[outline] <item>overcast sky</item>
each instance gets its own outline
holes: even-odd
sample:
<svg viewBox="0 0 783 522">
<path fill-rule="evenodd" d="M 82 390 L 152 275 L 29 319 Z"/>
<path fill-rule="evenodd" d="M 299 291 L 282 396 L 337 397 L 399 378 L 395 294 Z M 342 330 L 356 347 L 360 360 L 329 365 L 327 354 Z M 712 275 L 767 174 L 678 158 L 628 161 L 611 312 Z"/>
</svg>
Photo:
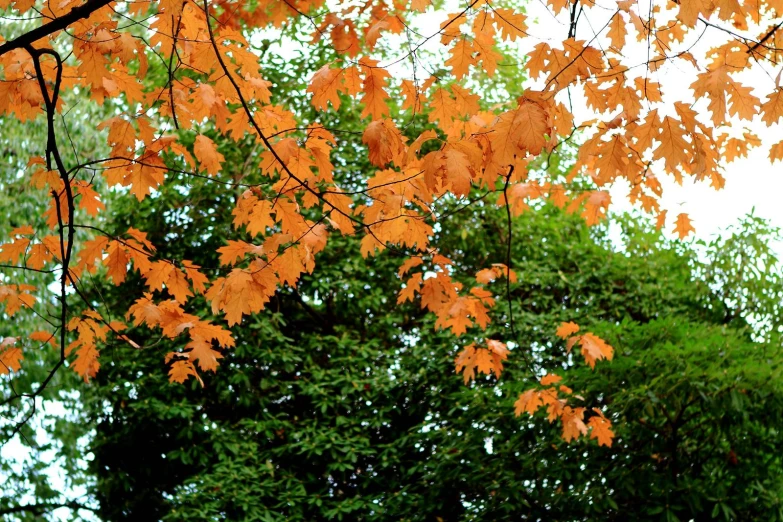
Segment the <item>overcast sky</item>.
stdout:
<svg viewBox="0 0 783 522">
<path fill-rule="evenodd" d="M 783 204 L 778 201 L 783 194 L 783 162 L 771 163 L 767 157 L 769 145 L 783 138 L 783 128 L 779 125 L 769 128 L 758 120 L 752 123 L 738 122 L 728 133 L 739 138 L 746 129 L 752 131 L 764 141 L 762 147 L 752 150 L 748 156 L 725 166 L 726 183 L 723 189 L 718 191 L 705 182 L 685 181 L 683 186 L 678 186 L 670 176 L 660 175 L 659 179 L 664 189 L 660 207 L 668 211 L 666 230 L 673 235 L 674 219 L 680 212 L 688 213 L 696 230 L 694 236 L 706 240 L 735 223 L 755 207 L 755 215 L 768 219 L 777 226 L 783 228 Z M 542 0 L 530 0 L 524 4 L 528 18 L 528 37 L 520 43 L 519 54 L 523 57 L 538 41 L 545 41 L 554 47 L 563 47 L 557 44 L 568 36 L 568 13 L 564 12 L 558 17 L 553 16 Z M 665 65 L 656 73 L 646 73 L 644 67 L 634 70 L 639 74 L 647 74 L 661 83 L 665 102 L 680 100 L 695 78 L 696 70 L 686 66 Z M 577 39 L 590 40 L 594 34 L 593 30 L 599 30 L 616 10 L 616 2 L 598 0 L 598 8 L 587 10 L 581 19 Z M 453 0 L 439 11 L 430 10 L 415 23 L 423 34 L 430 34 L 450 13 L 459 12 L 461 4 Z M 627 182 L 621 181 L 611 189 L 613 211 L 631 210 L 626 196 L 628 191 Z M 577 122 L 592 119 L 597 115 L 588 110 L 579 89 L 573 89 L 572 93 L 574 112 Z M 737 78 L 748 86 L 768 85 L 775 73 L 758 69 Z M 721 42 L 723 33 L 707 31 L 693 50 L 695 57 Z M 647 55 L 646 43 L 628 44 L 628 63 L 643 63 Z M 433 39 L 425 47 L 434 52 L 440 47 L 438 39 Z M 710 117 L 702 103 L 693 107 L 704 116 Z M 779 254 L 783 258 L 783 244 L 775 246 Z M 526 87 L 537 88 L 536 82 L 528 82 Z M 600 39 L 592 45 L 602 46 Z M 633 38 L 633 33 L 629 33 L 629 43 Z M 696 38 L 689 38 L 688 45 Z M 667 100 L 667 92 L 673 96 Z"/>
<path fill-rule="evenodd" d="M 678 186 L 670 176 L 658 176 L 665 190 L 660 206 L 668 211 L 667 230 L 672 231 L 674 218 L 681 212 L 688 213 L 696 230 L 695 237 L 706 239 L 735 223 L 754 208 L 756 215 L 770 220 L 777 226 L 783 228 L 783 204 L 779 201 L 783 195 L 783 161 L 772 165 L 767 157 L 769 145 L 783 139 L 783 129 L 779 124 L 769 128 L 760 121 L 737 123 L 729 134 L 739 138 L 745 130 L 750 130 L 764 140 L 762 147 L 752 150 L 749 156 L 725 166 L 725 188 L 717 191 L 704 182 L 685 181 L 683 186 Z M 544 7 L 543 0 L 531 0 L 525 4 L 529 18 L 530 34 L 555 46 L 568 34 L 567 13 L 563 13 L 558 21 Z M 682 99 L 683 93 L 690 92 L 689 86 L 695 78 L 696 70 L 689 67 L 666 65 L 658 73 L 649 73 L 651 77 L 661 83 L 665 102 L 669 92 L 675 100 Z M 590 40 L 594 36 L 593 29 L 598 30 L 616 10 L 615 2 L 597 0 L 607 8 L 586 10 L 586 17 L 580 21 L 578 39 Z M 768 88 L 777 71 L 757 69 L 736 78 L 750 86 L 762 85 Z M 628 190 L 627 184 L 622 182 L 612 189 L 613 210 L 631 209 L 625 196 Z M 704 37 L 692 51 L 695 56 L 722 41 L 723 33 L 707 31 Z M 629 48 L 628 63 L 643 63 L 647 52 L 646 44 L 638 44 Z M 588 120 L 596 116 L 575 100 L 574 111 L 578 119 Z M 705 102 L 693 107 L 704 116 L 708 116 Z M 783 258 L 783 245 L 776 245 L 779 255 Z M 695 38 L 685 39 L 689 44 Z"/>
</svg>

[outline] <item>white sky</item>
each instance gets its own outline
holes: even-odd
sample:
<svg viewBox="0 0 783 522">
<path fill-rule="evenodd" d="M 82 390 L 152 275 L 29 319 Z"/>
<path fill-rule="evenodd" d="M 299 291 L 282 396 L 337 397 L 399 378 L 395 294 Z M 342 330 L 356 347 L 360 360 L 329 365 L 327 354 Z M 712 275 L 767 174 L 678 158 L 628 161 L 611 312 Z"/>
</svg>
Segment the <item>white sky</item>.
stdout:
<svg viewBox="0 0 783 522">
<path fill-rule="evenodd" d="M 681 212 L 688 213 L 696 230 L 692 238 L 709 239 L 736 222 L 755 208 L 755 215 L 770 220 L 774 225 L 783 228 L 783 203 L 779 202 L 783 194 L 783 162 L 771 163 L 767 157 L 769 145 L 783 139 L 783 128 L 779 125 L 768 127 L 760 121 L 743 122 L 732 129 L 732 136 L 739 137 L 745 129 L 752 131 L 763 140 L 763 145 L 751 151 L 747 158 L 741 158 L 726 166 L 724 173 L 726 180 L 724 188 L 718 192 L 706 182 L 685 181 L 681 187 L 668 176 L 658 175 L 664 190 L 660 208 L 668 210 L 666 230 L 673 234 L 674 219 Z M 524 7 L 528 17 L 528 34 L 532 36 L 520 42 L 520 57 L 540 41 L 546 41 L 554 47 L 568 35 L 568 16 L 566 12 L 555 18 L 542 0 L 528 0 Z M 665 101 L 669 103 L 679 100 L 693 101 L 681 98 L 695 78 L 696 70 L 667 64 L 657 73 L 650 73 L 651 78 L 661 83 Z M 600 7 L 586 11 L 580 21 L 576 39 L 590 40 L 616 10 L 616 3 L 610 0 L 597 0 Z M 445 8 L 436 12 L 431 9 L 414 23 L 422 34 L 431 35 L 448 14 L 461 11 L 459 2 L 447 1 Z M 750 86 L 764 86 L 767 90 L 777 71 L 771 74 L 769 67 L 766 72 L 759 69 L 736 78 Z M 627 199 L 628 185 L 622 181 L 610 189 L 612 196 L 612 210 L 620 211 L 632 209 Z M 632 45 L 633 33 L 629 31 L 628 64 L 643 63 L 647 55 L 646 43 Z M 596 115 L 587 109 L 579 89 L 572 90 L 576 120 L 585 122 Z M 692 51 L 695 56 L 713 46 L 722 33 L 708 31 Z M 433 38 L 424 48 L 435 52 L 442 51 L 438 38 Z M 783 257 L 783 245 L 777 245 L 778 256 Z M 698 104 L 693 108 L 705 114 L 704 108 Z M 605 39 L 599 39 L 593 45 L 605 45 Z M 641 67 L 637 73 L 644 74 L 645 68 Z M 764 101 L 759 91 L 754 93 Z M 536 83 L 530 82 L 535 89 Z"/>
<path fill-rule="evenodd" d="M 736 222 L 755 207 L 755 215 L 768 219 L 775 225 L 783 228 L 783 205 L 780 201 L 783 190 L 783 162 L 771 163 L 767 157 L 769 144 L 783 140 L 783 128 L 779 125 L 768 127 L 759 121 L 737 125 L 735 136 L 739 136 L 745 127 L 763 139 L 764 145 L 751 151 L 747 158 L 739 159 L 725 167 L 726 184 L 722 190 L 717 191 L 706 182 L 685 181 L 680 187 L 669 176 L 658 176 L 664 189 L 661 208 L 668 210 L 667 230 L 672 231 L 674 217 L 682 212 L 689 214 L 695 228 L 695 238 L 708 239 Z M 553 46 L 567 35 L 567 25 L 563 25 L 565 13 L 557 21 L 545 8 L 542 0 L 531 0 L 526 6 L 530 34 L 537 36 L 552 35 L 545 39 Z M 665 66 L 659 73 L 650 75 L 661 83 L 665 102 L 669 92 L 678 99 L 695 78 L 695 70 Z M 607 15 L 611 15 L 616 9 L 614 2 L 597 0 L 600 5 L 609 6 L 604 12 L 604 18 L 599 8 L 586 11 L 590 24 L 581 19 L 577 39 L 588 40 L 593 37 L 593 29 L 598 30 L 604 25 Z M 632 208 L 627 200 L 628 184 L 621 183 L 611 189 L 613 210 L 626 210 Z M 745 84 L 751 86 L 762 85 L 768 89 L 776 71 L 770 76 L 762 70 L 758 69 L 739 78 Z M 714 45 L 718 34 L 708 31 L 693 51 L 695 56 Z M 646 45 L 637 45 L 630 53 L 628 63 L 642 63 L 646 55 Z M 595 116 L 586 109 L 580 114 L 575 105 L 577 119 L 587 120 Z M 778 256 L 783 257 L 783 246 L 777 245 Z M 629 41 L 634 37 L 629 32 Z M 765 97 L 756 93 L 763 101 Z"/>
</svg>

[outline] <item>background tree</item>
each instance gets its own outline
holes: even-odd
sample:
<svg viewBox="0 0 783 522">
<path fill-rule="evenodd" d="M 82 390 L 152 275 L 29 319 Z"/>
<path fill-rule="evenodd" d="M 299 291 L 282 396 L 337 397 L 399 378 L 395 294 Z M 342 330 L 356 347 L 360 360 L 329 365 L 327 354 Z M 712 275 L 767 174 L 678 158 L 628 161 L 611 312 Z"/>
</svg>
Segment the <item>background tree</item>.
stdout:
<svg viewBox="0 0 783 522">
<path fill-rule="evenodd" d="M 756 329 L 728 307 L 712 307 L 717 295 L 695 273 L 706 268 L 729 275 L 736 267 L 737 251 L 711 247 L 704 262 L 690 249 L 663 240 L 641 223 L 627 221 L 620 252 L 603 233 L 549 206 L 516 219 L 514 253 L 521 282 L 511 290 L 521 344 L 514 347 L 499 382 L 483 376 L 466 388 L 459 377 L 441 371 L 461 349 L 432 328 L 433 319 L 413 305 L 398 306 L 387 298 L 398 265 L 384 256 L 367 264 L 356 252 L 352 237 L 329 243 L 316 270 L 295 289 L 278 291 L 270 309 L 242 328 L 243 343 L 221 361 L 236 371 L 205 375 L 205 388 L 193 384 L 173 393 L 152 352 L 137 353 L 121 344 L 89 390 L 88 407 L 97 424 L 92 465 L 103 517 L 108 520 L 138 519 L 197 520 L 445 519 L 641 519 L 780 519 L 781 465 L 779 457 L 781 400 L 779 339 L 768 344 L 751 340 Z M 560 383 L 583 391 L 585 404 L 597 404 L 611 412 L 617 439 L 610 449 L 591 442 L 564 444 L 558 425 L 514 415 L 512 405 L 542 367 L 564 377 Z M 464 233 L 443 245 L 443 251 L 467 274 L 506 254 L 486 228 L 504 226 L 504 211 L 487 206 L 483 223 L 452 216 Z M 551 328 L 568 317 L 584 323 L 619 348 L 616 358 L 591 370 L 575 360 Z M 728 241 L 767 242 L 759 222 L 751 220 Z M 779 287 L 780 280 L 767 280 L 765 293 Z M 128 299 L 109 287 L 107 299 Z M 743 278 L 734 280 L 734 289 L 751 284 Z"/>
<path fill-rule="evenodd" d="M 39 299 L 39 307 L 60 317 L 54 328 L 31 338 L 32 342 L 57 341 L 61 354 L 48 375 L 29 395 L 13 394 L 17 402 L 39 395 L 71 355 L 75 371 L 88 380 L 99 370 L 99 344 L 108 334 L 126 342 L 119 319 L 124 311 L 98 312 L 96 304 L 78 296 L 81 277 L 102 265 L 115 284 L 124 283 L 130 266 L 156 294 L 136 302 L 134 318 L 175 338 L 184 334 L 183 349 L 165 354 L 174 381 L 196 378 L 202 360 L 214 359 L 236 342 L 228 330 L 208 317 L 191 320 L 189 300 L 204 293 L 214 315 L 224 315 L 227 328 L 263 308 L 280 285 L 291 285 L 311 269 L 331 230 L 344 234 L 361 233 L 364 256 L 393 247 L 430 269 L 443 264 L 432 241 L 442 202 L 473 201 L 484 192 L 516 213 L 532 198 L 547 197 L 597 223 L 611 201 L 605 188 L 621 178 L 632 183 L 631 199 L 666 223 L 657 174 L 705 180 L 722 187 L 722 166 L 762 142 L 755 135 L 731 136 L 735 121 L 759 118 L 770 127 L 783 116 L 781 91 L 773 74 L 779 57 L 780 5 L 770 1 L 725 4 L 652 2 L 647 10 L 630 2 L 611 7 L 556 0 L 547 3 L 552 15 L 568 21 L 558 42 L 535 41 L 520 10 L 477 0 L 446 16 L 437 31 L 424 33 L 433 14 L 426 1 L 334 5 L 331 13 L 322 0 L 256 5 L 229 1 L 196 3 L 190 0 L 131 3 L 89 0 L 82 3 L 5 1 L 0 6 L 21 15 L 39 13 L 40 24 L 18 26 L 0 46 L 4 82 L 1 112 L 24 121 L 46 119 L 46 140 L 29 163 L 31 180 L 52 194 L 45 225 L 53 234 L 23 226 L 12 231 L 0 257 L 22 280 L 2 287 L 8 314 L 33 306 L 37 295 L 23 281 L 26 268 L 49 264 L 60 274 L 56 299 Z M 160 259 L 142 232 L 135 228 L 110 236 L 84 219 L 84 214 L 99 216 L 104 204 L 93 180 L 100 170 L 110 187 L 122 186 L 140 201 L 162 188 L 171 166 L 164 161 L 168 154 L 183 160 L 179 173 L 248 185 L 248 191 L 236 201 L 236 225 L 248 234 L 220 248 L 228 271 L 207 277 L 186 259 Z M 308 97 L 321 116 L 348 102 L 364 121 L 361 139 L 379 173 L 366 172 L 344 187 L 333 179 L 332 146 L 343 139 L 298 109 L 290 95 L 281 103 L 260 68 L 269 49 L 280 62 L 296 52 L 309 53 L 312 46 L 337 50 L 336 59 L 306 73 Z M 88 92 L 95 103 L 111 105 L 113 116 L 97 126 L 108 131 L 109 158 L 85 152 L 69 159 L 58 123 L 69 92 Z M 443 270 L 437 284 L 445 293 L 432 300 L 432 283 L 417 286 L 422 272 L 414 272 L 404 295 L 409 300 L 421 296 L 443 325 L 459 336 L 485 314 L 468 288 L 453 286 L 450 272 Z M 216 149 L 215 132 L 236 143 L 253 142 L 260 150 L 245 178 L 230 181 L 219 176 L 227 158 Z M 520 39 L 528 47 L 526 72 L 537 84 L 497 88 L 498 48 L 512 49 Z M 575 168 L 569 173 L 549 169 L 531 173 L 527 165 L 573 138 L 580 128 L 585 132 Z M 667 91 L 660 72 L 687 62 L 697 68 L 690 90 Z M 470 374 L 498 345 L 474 346 L 468 337 L 464 368 Z M 771 82 L 751 89 L 735 75 L 755 69 L 767 72 Z M 595 190 L 572 192 L 566 183 L 578 175 L 589 179 Z M 597 119 L 574 114 L 574 94 L 580 94 Z M 3 352 L 8 369 L 18 367 L 22 352 L 18 346 Z M 640 66 L 631 50 L 631 37 L 648 47 Z M 682 238 L 692 230 L 687 215 L 676 217 L 676 229 Z M 705 52 L 697 45 L 708 30 L 716 44 Z M 259 46 L 265 31 L 284 45 Z M 390 109 L 390 94 L 405 98 L 400 111 Z M 438 128 L 414 125 L 420 113 Z M 770 149 L 771 160 L 782 156 L 780 142 Z M 479 95 L 498 102 L 481 106 Z M 77 231 L 90 232 L 91 239 L 78 238 Z"/>
</svg>

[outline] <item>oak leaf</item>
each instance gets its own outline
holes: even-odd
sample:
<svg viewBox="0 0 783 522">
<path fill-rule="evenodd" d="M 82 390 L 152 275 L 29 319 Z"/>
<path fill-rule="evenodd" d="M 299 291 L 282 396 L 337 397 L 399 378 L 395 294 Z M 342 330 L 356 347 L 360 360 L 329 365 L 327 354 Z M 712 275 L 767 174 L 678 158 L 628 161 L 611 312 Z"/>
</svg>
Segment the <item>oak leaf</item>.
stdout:
<svg viewBox="0 0 783 522">
<path fill-rule="evenodd" d="M 221 164 L 225 159 L 223 155 L 217 151 L 215 143 L 209 138 L 203 135 L 198 135 L 195 140 L 194 147 L 194 153 L 203 168 L 211 175 L 217 175 L 221 169 Z"/>
<path fill-rule="evenodd" d="M 603 445 L 608 447 L 612 447 L 612 441 L 615 435 L 611 428 L 612 424 L 603 414 L 600 410 L 594 408 L 595 415 L 591 416 L 588 422 L 588 426 L 591 428 L 590 439 L 597 439 L 599 446 Z"/>
<path fill-rule="evenodd" d="M 5 337 L 0 343 L 0 375 L 7 374 L 10 372 L 18 372 L 21 367 L 21 360 L 24 359 L 23 353 L 19 347 L 15 346 L 16 339 L 12 337 Z"/>
<path fill-rule="evenodd" d="M 679 235 L 680 239 L 684 239 L 686 237 L 695 230 L 689 217 L 687 213 L 681 213 L 676 217 L 675 228 L 675 232 Z"/>
</svg>

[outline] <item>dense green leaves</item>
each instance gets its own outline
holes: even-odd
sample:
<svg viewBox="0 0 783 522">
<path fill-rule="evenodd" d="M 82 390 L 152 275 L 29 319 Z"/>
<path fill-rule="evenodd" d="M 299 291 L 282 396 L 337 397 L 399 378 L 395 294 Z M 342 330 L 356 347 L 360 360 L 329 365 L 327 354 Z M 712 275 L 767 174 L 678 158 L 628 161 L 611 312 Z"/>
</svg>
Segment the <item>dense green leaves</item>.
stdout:
<svg viewBox="0 0 783 522">
<path fill-rule="evenodd" d="M 520 277 L 511 294 L 517 338 L 500 382 L 488 376 L 467 387 L 450 371 L 458 348 L 447 333 L 432 331 L 432 319 L 413 305 L 398 307 L 387 298 L 401 285 L 394 273 L 400 260 L 388 254 L 368 263 L 360 258 L 356 241 L 344 238 L 331 242 L 314 273 L 293 290 L 280 290 L 269 310 L 240 327 L 237 348 L 225 353 L 225 371 L 205 375 L 205 387 L 171 388 L 154 353 L 118 347 L 90 390 L 90 409 L 98 422 L 93 448 L 102 516 L 110 520 L 160 518 L 169 520 L 472 519 L 687 519 L 716 513 L 719 518 L 753 519 L 776 512 L 782 475 L 777 452 L 781 414 L 780 357 L 771 346 L 754 343 L 751 327 L 738 316 L 726 324 L 724 311 L 707 308 L 713 294 L 708 285 L 695 279 L 692 266 L 702 266 L 693 253 L 679 245 L 664 244 L 640 224 L 626 223 L 625 251 L 615 252 L 607 239 L 553 208 L 524 214 L 514 225 L 513 265 Z M 512 402 L 544 371 L 557 373 L 591 405 L 599 405 L 613 421 L 617 437 L 612 448 L 598 447 L 595 441 L 564 444 L 557 428 L 542 417 L 514 417 Z M 497 237 L 504 224 L 504 213 L 487 206 L 482 223 L 451 218 L 464 233 L 444 240 L 444 250 L 466 273 L 504 258 L 504 246 Z M 567 355 L 552 326 L 573 319 L 605 338 L 618 350 L 613 362 L 600 361 L 593 372 L 580 360 Z M 498 314 L 503 315 L 505 283 L 497 282 Z M 710 250 L 712 267 L 731 252 Z M 644 255 L 626 254 L 643 248 Z"/>
</svg>

